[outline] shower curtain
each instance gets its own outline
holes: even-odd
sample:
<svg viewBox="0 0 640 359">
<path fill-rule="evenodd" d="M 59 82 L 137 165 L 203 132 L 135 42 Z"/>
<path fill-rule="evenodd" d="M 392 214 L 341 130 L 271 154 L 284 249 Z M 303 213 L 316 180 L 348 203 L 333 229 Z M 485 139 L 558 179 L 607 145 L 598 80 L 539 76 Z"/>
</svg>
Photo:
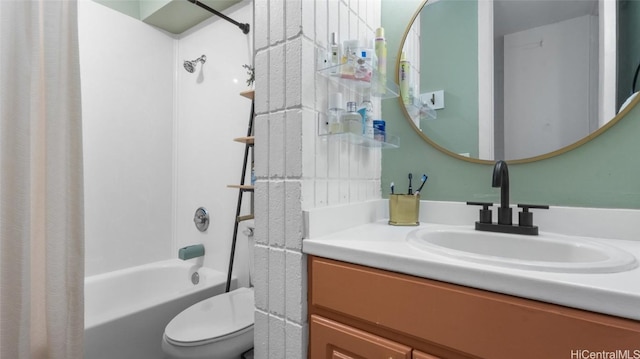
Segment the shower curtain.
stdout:
<svg viewBox="0 0 640 359">
<path fill-rule="evenodd" d="M 77 25 L 77 2 L 65 0 L 1 0 L 0 5 L 0 359 L 73 359 L 82 357 L 83 319 L 84 259 L 82 152 L 79 59 Z"/>
</svg>

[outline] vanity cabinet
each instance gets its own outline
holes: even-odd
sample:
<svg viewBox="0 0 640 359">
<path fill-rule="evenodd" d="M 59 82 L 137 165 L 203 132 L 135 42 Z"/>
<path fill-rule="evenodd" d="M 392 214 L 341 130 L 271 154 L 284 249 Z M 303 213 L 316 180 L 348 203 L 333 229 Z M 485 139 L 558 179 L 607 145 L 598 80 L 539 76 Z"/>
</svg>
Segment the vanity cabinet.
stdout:
<svg viewBox="0 0 640 359">
<path fill-rule="evenodd" d="M 406 346 L 369 333 L 354 328 L 322 317 L 313 315 L 310 321 L 310 326 L 311 330 L 314 334 L 313 338 L 314 342 L 311 353 L 311 358 L 328 358 L 345 359 L 368 358 L 411 359 L 411 348 Z"/>
<path fill-rule="evenodd" d="M 628 351 L 629 357 L 640 354 L 640 322 L 461 286 L 313 256 L 309 256 L 308 268 L 309 282 L 309 318 L 310 328 L 309 355 L 310 359 L 325 358 L 413 358 L 417 359 L 460 358 L 571 358 L 586 353 Z"/>
<path fill-rule="evenodd" d="M 412 359 L 442 359 L 432 355 L 421 352 L 417 350 L 414 350 L 412 354 Z"/>
</svg>

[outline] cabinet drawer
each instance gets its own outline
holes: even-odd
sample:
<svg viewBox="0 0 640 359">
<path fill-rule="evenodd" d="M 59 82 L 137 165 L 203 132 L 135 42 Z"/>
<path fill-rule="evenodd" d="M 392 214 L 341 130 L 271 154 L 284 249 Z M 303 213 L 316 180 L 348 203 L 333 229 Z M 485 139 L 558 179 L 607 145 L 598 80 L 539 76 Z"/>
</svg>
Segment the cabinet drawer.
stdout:
<svg viewBox="0 0 640 359">
<path fill-rule="evenodd" d="M 442 359 L 435 356 L 428 354 L 415 350 L 414 350 L 412 354 L 412 359 Z"/>
<path fill-rule="evenodd" d="M 402 342 L 396 335 L 415 339 L 460 353 L 483 358 L 567 358 L 577 350 L 586 350 L 595 352 L 625 350 L 640 350 L 640 322 L 519 298 L 351 264 L 310 256 L 309 272 L 310 280 L 310 313 L 319 312 L 330 318 L 333 312 L 338 319 L 343 318 L 363 323 L 366 330 Z M 408 342 L 415 347 L 414 342 Z"/>
<path fill-rule="evenodd" d="M 362 358 L 371 359 L 411 359 L 411 348 L 406 346 L 360 330 L 345 325 L 313 314 L 310 321 L 310 359 L 358 359 Z"/>
</svg>

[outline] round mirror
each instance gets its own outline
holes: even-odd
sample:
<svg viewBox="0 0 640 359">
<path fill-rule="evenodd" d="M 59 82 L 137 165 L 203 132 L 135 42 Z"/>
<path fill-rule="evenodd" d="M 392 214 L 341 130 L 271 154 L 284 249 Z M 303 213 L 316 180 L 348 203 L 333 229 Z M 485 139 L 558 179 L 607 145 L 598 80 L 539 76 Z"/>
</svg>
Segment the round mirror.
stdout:
<svg viewBox="0 0 640 359">
<path fill-rule="evenodd" d="M 527 162 L 549 157 L 579 146 L 613 125 L 622 115 L 621 110 L 634 92 L 640 58 L 640 46 L 635 35 L 640 31 L 640 2 L 632 0 L 576 0 L 554 1 L 526 0 L 431 0 L 423 2 L 405 33 L 398 59 L 398 80 L 401 90 L 400 103 L 409 121 L 425 140 L 437 148 L 455 157 L 475 162 L 493 161 L 502 159 L 514 162 Z"/>
</svg>

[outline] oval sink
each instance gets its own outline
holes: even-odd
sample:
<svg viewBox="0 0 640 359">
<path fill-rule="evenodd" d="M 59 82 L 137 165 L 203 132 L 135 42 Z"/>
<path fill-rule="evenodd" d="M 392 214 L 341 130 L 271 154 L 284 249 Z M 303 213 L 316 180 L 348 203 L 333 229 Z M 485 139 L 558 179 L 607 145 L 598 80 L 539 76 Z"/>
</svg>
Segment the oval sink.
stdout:
<svg viewBox="0 0 640 359">
<path fill-rule="evenodd" d="M 621 249 L 583 237 L 576 237 L 542 233 L 537 236 L 529 236 L 489 232 L 477 231 L 471 228 L 451 229 L 439 229 L 421 228 L 408 233 L 407 239 L 410 244 L 419 249 L 467 261 L 522 269 L 553 272 L 591 273 L 612 273 L 626 271 L 637 267 L 638 263 L 633 255 Z"/>
</svg>

